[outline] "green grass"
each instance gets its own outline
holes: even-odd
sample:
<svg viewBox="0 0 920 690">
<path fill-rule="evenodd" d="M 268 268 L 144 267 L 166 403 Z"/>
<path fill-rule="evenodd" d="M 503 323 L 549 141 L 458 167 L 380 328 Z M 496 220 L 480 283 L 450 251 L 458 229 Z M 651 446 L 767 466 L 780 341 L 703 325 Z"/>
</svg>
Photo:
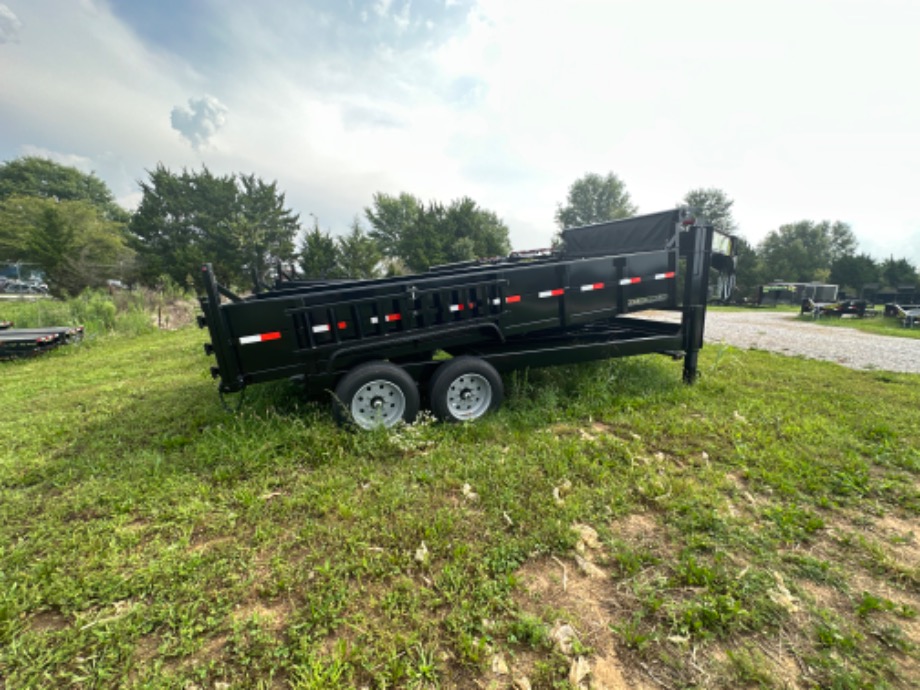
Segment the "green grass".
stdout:
<svg viewBox="0 0 920 690">
<path fill-rule="evenodd" d="M 507 687 L 513 674 L 527 675 L 535 687 L 566 688 L 573 656 L 617 660 L 624 678 L 670 687 L 916 687 L 918 663 L 920 488 L 920 376 L 850 370 L 824 363 L 710 346 L 701 355 L 701 380 L 692 388 L 680 384 L 680 365 L 656 356 L 509 375 L 505 409 L 473 425 L 418 424 L 389 432 L 353 433 L 335 427 L 326 406 L 303 401 L 286 383 L 252 387 L 240 414 L 230 415 L 220 407 L 197 329 L 90 340 L 33 360 L 0 363 L 0 683 L 10 687 L 277 687 L 282 688 Z M 560 623 L 569 623 L 578 635 L 573 651 L 561 652 L 552 634 Z M 593 526 L 600 542 L 586 549 L 572 525 Z M 601 571 L 595 580 L 580 573 L 575 557 L 580 552 Z"/>
<path fill-rule="evenodd" d="M 874 317 L 857 318 L 849 317 L 827 317 L 815 319 L 809 314 L 802 314 L 799 319 L 813 322 L 822 326 L 842 328 L 850 328 L 874 334 L 909 338 L 920 339 L 920 328 L 915 327 L 908 329 L 903 326 L 901 319 L 892 317 L 886 317 L 880 314 Z"/>
</svg>

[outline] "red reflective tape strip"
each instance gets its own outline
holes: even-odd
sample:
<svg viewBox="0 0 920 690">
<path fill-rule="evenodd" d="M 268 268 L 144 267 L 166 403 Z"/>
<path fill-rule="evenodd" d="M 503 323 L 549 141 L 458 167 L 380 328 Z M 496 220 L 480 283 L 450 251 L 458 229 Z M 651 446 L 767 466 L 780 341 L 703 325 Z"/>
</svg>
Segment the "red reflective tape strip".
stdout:
<svg viewBox="0 0 920 690">
<path fill-rule="evenodd" d="M 343 330 L 347 328 L 347 322 L 343 321 L 341 321 L 337 323 L 337 327 L 339 330 Z"/>
<path fill-rule="evenodd" d="M 277 340 L 281 339 L 281 332 L 270 332 L 268 333 L 259 334 L 248 336 L 240 337 L 238 342 L 242 345 L 251 344 L 262 342 Z"/>
<path fill-rule="evenodd" d="M 385 321 L 388 322 L 400 321 L 402 317 L 400 313 L 396 313 L 392 314 L 389 314 L 385 316 Z"/>
<path fill-rule="evenodd" d="M 508 296 L 505 301 L 510 304 L 511 303 L 517 303 L 521 301 L 521 296 L 519 295 L 511 295 L 513 296 Z"/>
</svg>

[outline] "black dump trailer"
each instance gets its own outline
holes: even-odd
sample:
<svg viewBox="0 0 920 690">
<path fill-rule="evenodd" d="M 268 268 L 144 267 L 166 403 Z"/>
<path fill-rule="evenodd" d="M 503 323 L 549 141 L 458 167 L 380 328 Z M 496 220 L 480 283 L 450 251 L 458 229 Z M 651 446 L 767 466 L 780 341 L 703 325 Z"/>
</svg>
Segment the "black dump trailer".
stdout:
<svg viewBox="0 0 920 690">
<path fill-rule="evenodd" d="M 366 428 L 414 420 L 424 395 L 435 416 L 448 421 L 473 420 L 498 407 L 502 398 L 501 371 L 658 352 L 684 358 L 683 380 L 689 383 L 696 378 L 698 353 L 701 348 L 711 268 L 722 273 L 721 285 L 730 287 L 734 270 L 734 239 L 696 221 L 687 209 L 674 210 L 566 230 L 558 249 L 436 267 L 425 273 L 371 280 L 327 282 L 279 279 L 271 289 L 242 298 L 219 284 L 210 265 L 202 266 L 205 294 L 200 300 L 199 326 L 210 330 L 204 352 L 217 358 L 211 370 L 222 394 L 242 391 L 251 384 L 288 378 L 315 395 L 331 391 L 336 420 Z M 680 318 L 649 318 L 636 313 L 653 309 L 679 313 Z"/>
</svg>

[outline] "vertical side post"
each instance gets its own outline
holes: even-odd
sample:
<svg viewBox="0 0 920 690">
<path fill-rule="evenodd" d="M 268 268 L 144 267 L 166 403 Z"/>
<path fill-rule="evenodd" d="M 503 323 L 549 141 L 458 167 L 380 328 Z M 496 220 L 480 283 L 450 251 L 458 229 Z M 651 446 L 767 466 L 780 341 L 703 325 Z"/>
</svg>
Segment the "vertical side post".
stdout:
<svg viewBox="0 0 920 690">
<path fill-rule="evenodd" d="M 221 289 L 213 273 L 212 264 L 204 264 L 201 269 L 206 295 L 200 302 L 204 314 L 218 366 L 218 371 L 221 379 L 219 389 L 223 392 L 235 392 L 245 387 L 233 346 L 232 339 L 221 308 Z"/>
<path fill-rule="evenodd" d="M 704 330 L 710 262 L 709 254 L 712 243 L 713 226 L 703 226 L 693 225 L 690 229 L 689 251 L 686 257 L 686 269 L 683 312 L 684 354 L 683 382 L 692 384 L 698 376 L 698 354 L 703 345 Z"/>
</svg>

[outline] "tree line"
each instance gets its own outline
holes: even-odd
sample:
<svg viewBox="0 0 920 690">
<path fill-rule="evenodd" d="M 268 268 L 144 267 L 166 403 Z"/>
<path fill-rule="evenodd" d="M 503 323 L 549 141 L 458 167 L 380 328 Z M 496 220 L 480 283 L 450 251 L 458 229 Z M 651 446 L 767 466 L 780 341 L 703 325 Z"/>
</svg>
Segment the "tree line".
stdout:
<svg viewBox="0 0 920 690">
<path fill-rule="evenodd" d="M 39 264 L 53 293 L 72 295 L 111 279 L 153 286 L 166 278 L 188 287 L 202 262 L 211 262 L 223 282 L 242 288 L 267 279 L 276 264 L 295 267 L 303 277 L 316 279 L 359 278 L 423 271 L 434 265 L 509 254 L 509 229 L 497 215 L 466 196 L 449 202 L 424 201 L 407 192 L 394 195 L 378 192 L 343 234 L 322 229 L 316 217 L 306 224 L 288 206 L 279 185 L 245 174 L 216 175 L 208 169 L 172 171 L 159 164 L 139 184 L 143 197 L 133 214 L 117 205 L 110 190 L 97 176 L 41 158 L 27 156 L 0 164 L 0 259 Z M 856 292 L 871 282 L 895 287 L 919 282 L 915 267 L 905 258 L 878 260 L 857 251 L 857 242 L 849 226 L 841 221 L 802 220 L 775 228 L 757 246 L 739 238 L 738 294 L 750 297 L 758 285 L 778 279 L 794 282 L 834 282 Z M 621 179 L 612 173 L 588 173 L 571 184 L 564 203 L 558 204 L 554 219 L 559 230 L 636 215 L 638 211 Z M 732 214 L 733 202 L 723 190 L 702 188 L 689 191 L 679 203 L 691 206 L 724 232 L 741 234 Z"/>
</svg>

